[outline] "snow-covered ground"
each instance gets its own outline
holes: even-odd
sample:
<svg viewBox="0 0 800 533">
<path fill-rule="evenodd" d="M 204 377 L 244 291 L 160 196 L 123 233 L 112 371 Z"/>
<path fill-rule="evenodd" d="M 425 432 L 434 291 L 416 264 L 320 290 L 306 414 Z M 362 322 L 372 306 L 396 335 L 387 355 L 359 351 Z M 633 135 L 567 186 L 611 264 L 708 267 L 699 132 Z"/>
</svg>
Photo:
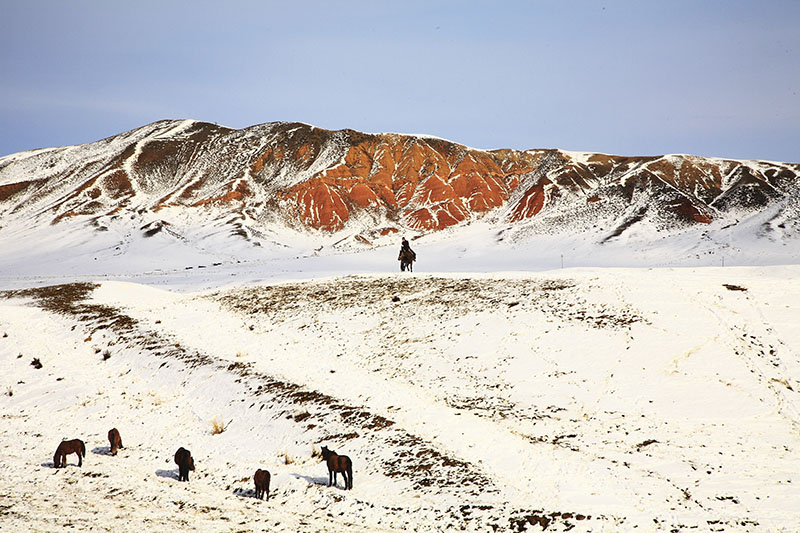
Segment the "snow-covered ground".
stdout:
<svg viewBox="0 0 800 533">
<path fill-rule="evenodd" d="M 78 281 L 129 281 L 183 292 L 255 283 L 318 278 L 346 274 L 384 273 L 398 270 L 397 256 L 400 234 L 377 237 L 369 246 L 355 238 L 375 221 L 365 220 L 362 227 L 334 233 L 294 231 L 279 223 L 269 225 L 269 230 L 243 238 L 231 235 L 229 226 L 210 217 L 193 217 L 184 210 L 162 209 L 157 216 L 128 209 L 123 215 L 96 218 L 87 216 L 83 223 L 36 225 L 23 216 L 0 223 L 0 289 L 20 288 Z M 743 214 L 737 225 L 724 220 L 663 233 L 643 222 L 615 238 L 604 242 L 604 229 L 580 232 L 554 227 L 536 219 L 524 224 L 502 224 L 495 220 L 483 220 L 428 234 L 407 234 L 418 254 L 416 271 L 430 273 L 454 273 L 531 272 L 580 267 L 636 267 L 640 268 L 758 266 L 800 264 L 800 240 L 776 214 L 779 204 L 760 213 Z"/>
<path fill-rule="evenodd" d="M 221 265 L 184 265 L 178 251 L 172 268 L 93 271 L 79 257 L 59 275 L 37 263 L 28 274 L 11 260 L 0 275 L 0 412 L 2 417 L 0 476 L 0 528 L 4 531 L 100 530 L 305 531 L 520 531 L 797 531 L 800 519 L 800 266 L 669 268 L 549 268 L 542 262 L 527 269 L 519 248 L 483 263 L 468 246 L 440 239 L 439 247 L 474 262 L 470 272 L 431 272 L 448 254 L 419 263 L 427 273 L 378 273 L 387 249 L 355 254 L 285 256 L 270 262 L 220 260 Z M 323 444 L 351 457 L 354 467 L 354 490 L 326 486 L 328 472 L 317 453 Z M 65 469 L 52 468 L 53 452 L 62 438 L 82 438 L 88 450 L 81 469 L 72 454 Z M 179 482 L 172 456 L 180 445 L 191 450 L 197 467 L 187 483 Z M 259 467 L 272 472 L 269 501 L 255 500 L 251 475 Z M 117 426 L 126 447 L 111 457 L 106 432 Z M 506 262 L 514 272 L 492 272 Z M 92 282 L 49 287 L 78 279 Z"/>
</svg>

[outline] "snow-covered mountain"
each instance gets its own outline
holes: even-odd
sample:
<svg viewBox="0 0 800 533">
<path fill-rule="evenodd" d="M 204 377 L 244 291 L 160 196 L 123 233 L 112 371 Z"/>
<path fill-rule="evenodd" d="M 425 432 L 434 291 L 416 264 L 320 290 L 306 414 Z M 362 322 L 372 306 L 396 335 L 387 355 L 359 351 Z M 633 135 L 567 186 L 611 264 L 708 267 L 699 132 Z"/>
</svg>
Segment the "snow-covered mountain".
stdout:
<svg viewBox="0 0 800 533">
<path fill-rule="evenodd" d="M 209 239 L 200 248 L 217 251 L 241 245 L 295 246 L 298 240 L 321 246 L 339 242 L 366 248 L 396 241 L 398 232 L 418 237 L 442 230 L 459 230 L 478 223 L 496 230 L 495 238 L 521 244 L 536 236 L 569 235 L 600 245 L 622 239 L 645 243 L 690 231 L 697 240 L 714 233 L 719 244 L 742 238 L 741 232 L 779 247 L 800 235 L 800 164 L 712 159 L 692 156 L 630 157 L 548 150 L 478 150 L 434 137 L 393 134 L 366 134 L 351 130 L 330 131 L 299 123 L 270 123 L 237 130 L 197 121 L 161 121 L 87 145 L 36 150 L 0 157 L 0 242 L 14 236 L 42 241 L 41 228 L 52 225 L 79 235 L 87 243 L 97 233 L 111 230 L 128 236 L 102 246 L 127 246 L 131 239 L 157 235 L 196 246 L 198 239 Z"/>
</svg>

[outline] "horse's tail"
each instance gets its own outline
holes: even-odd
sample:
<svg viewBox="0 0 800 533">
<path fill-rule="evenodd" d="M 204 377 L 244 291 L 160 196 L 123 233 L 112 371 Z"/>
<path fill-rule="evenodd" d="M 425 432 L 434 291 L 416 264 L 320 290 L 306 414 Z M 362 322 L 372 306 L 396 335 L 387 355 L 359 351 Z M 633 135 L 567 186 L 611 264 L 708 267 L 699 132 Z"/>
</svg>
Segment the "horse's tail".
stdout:
<svg viewBox="0 0 800 533">
<path fill-rule="evenodd" d="M 80 441 L 81 449 L 81 456 L 83 457 L 87 456 L 86 455 L 85 445 L 83 441 Z"/>
<path fill-rule="evenodd" d="M 349 488 L 352 489 L 353 483 L 353 475 L 352 462 L 348 457 L 347 466 L 347 471 L 349 482 Z"/>
</svg>

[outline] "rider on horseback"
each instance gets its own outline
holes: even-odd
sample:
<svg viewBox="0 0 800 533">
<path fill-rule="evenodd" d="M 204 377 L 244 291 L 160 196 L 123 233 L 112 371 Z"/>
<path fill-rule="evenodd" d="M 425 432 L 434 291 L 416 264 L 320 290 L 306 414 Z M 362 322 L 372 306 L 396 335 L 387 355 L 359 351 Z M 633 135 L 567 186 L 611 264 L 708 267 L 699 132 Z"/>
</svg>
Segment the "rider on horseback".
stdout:
<svg viewBox="0 0 800 533">
<path fill-rule="evenodd" d="M 404 251 L 412 252 L 411 253 L 415 260 L 416 259 L 416 255 L 414 251 L 410 248 L 410 245 L 408 241 L 404 236 L 402 239 L 400 251 L 400 255 L 398 259 L 400 259 Z"/>
<path fill-rule="evenodd" d="M 410 247 L 409 243 L 405 237 L 402 238 L 400 251 L 398 256 L 398 260 L 401 261 L 401 271 L 405 271 L 407 267 L 411 271 L 411 265 L 416 259 L 416 254 Z"/>
</svg>

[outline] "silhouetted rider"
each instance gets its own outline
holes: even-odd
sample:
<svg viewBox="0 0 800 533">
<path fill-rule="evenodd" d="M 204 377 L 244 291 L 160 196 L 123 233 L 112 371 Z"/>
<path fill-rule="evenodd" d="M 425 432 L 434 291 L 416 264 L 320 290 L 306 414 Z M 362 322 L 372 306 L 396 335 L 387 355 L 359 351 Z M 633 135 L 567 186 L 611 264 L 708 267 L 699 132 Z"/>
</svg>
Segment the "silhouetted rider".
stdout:
<svg viewBox="0 0 800 533">
<path fill-rule="evenodd" d="M 401 245 L 400 252 L 398 257 L 399 261 L 402 257 L 403 252 L 408 251 L 412 254 L 413 260 L 416 260 L 416 254 L 410 247 L 410 245 L 408 241 L 404 236 L 401 241 Z"/>
</svg>

